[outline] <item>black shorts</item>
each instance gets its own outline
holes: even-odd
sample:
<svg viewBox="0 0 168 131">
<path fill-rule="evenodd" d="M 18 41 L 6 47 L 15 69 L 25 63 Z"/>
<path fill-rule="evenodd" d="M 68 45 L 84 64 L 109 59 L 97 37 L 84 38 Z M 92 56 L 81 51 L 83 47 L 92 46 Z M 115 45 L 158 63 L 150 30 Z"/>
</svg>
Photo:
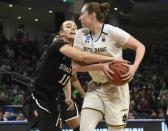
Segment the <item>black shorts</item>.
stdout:
<svg viewBox="0 0 168 131">
<path fill-rule="evenodd" d="M 74 106 L 73 110 L 67 111 L 68 106 L 64 103 L 63 103 L 60 105 L 61 117 L 64 121 L 68 121 L 79 117 L 79 112 L 76 104 L 74 101 Z"/>
<path fill-rule="evenodd" d="M 31 129 L 36 128 L 37 128 L 41 131 L 61 131 L 60 128 L 59 124 L 60 114 L 58 108 L 58 104 L 56 103 L 50 104 L 43 101 L 39 100 L 30 99 L 30 100 L 26 102 L 23 106 L 24 112 L 30 124 L 31 128 Z"/>
</svg>

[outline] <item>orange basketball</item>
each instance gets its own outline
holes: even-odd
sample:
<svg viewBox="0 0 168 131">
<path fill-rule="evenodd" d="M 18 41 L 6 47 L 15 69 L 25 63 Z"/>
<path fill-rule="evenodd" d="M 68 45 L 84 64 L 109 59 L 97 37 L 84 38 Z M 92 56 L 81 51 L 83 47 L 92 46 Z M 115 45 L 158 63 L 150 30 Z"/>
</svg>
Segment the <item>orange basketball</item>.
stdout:
<svg viewBox="0 0 168 131">
<path fill-rule="evenodd" d="M 122 75 L 126 74 L 129 70 L 127 66 L 126 66 L 122 64 L 127 64 L 128 66 L 128 63 L 123 61 L 114 60 L 114 61 L 109 64 L 109 69 L 113 71 L 114 73 L 115 74 L 111 74 L 112 78 L 114 79 L 110 81 L 113 82 L 111 83 L 117 86 L 119 86 L 123 85 L 127 83 L 127 80 L 125 81 L 122 80 L 121 75 Z"/>
</svg>

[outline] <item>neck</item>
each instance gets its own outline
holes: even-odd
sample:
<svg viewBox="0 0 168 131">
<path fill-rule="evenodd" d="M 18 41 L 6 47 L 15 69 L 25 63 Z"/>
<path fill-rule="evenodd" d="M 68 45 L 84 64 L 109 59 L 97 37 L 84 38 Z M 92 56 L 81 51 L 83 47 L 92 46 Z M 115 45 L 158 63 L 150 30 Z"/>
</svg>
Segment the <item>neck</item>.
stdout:
<svg viewBox="0 0 168 131">
<path fill-rule="evenodd" d="M 95 23 L 91 25 L 93 26 L 90 28 L 91 33 L 95 35 L 98 35 L 100 32 L 102 28 L 103 23 L 98 22 L 96 23 L 92 22 Z"/>
<path fill-rule="evenodd" d="M 62 37 L 63 40 L 71 45 L 73 44 L 74 40 L 75 39 L 69 39 Z"/>
</svg>

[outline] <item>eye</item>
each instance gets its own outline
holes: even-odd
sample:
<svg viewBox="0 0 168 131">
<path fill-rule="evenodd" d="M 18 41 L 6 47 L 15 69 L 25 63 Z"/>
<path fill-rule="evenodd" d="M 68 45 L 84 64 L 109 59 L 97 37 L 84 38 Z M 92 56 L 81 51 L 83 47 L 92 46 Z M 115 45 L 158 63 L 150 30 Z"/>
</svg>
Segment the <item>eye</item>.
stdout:
<svg viewBox="0 0 168 131">
<path fill-rule="evenodd" d="M 65 27 L 70 28 L 71 28 L 71 25 L 68 25 Z"/>
</svg>

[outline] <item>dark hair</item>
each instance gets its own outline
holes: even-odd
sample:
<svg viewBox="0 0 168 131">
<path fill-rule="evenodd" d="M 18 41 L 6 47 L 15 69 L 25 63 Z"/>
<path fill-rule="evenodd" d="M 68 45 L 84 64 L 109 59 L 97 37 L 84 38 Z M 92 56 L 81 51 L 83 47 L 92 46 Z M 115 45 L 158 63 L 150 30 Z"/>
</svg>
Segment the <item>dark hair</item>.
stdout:
<svg viewBox="0 0 168 131">
<path fill-rule="evenodd" d="M 65 21 L 61 24 L 61 25 L 58 32 L 57 33 L 56 38 L 61 38 L 60 33 L 60 31 L 63 31 L 63 24 Z"/>
<path fill-rule="evenodd" d="M 96 2 L 91 2 L 89 3 L 85 3 L 87 12 L 90 14 L 94 12 L 96 13 L 97 20 L 101 22 L 103 22 L 105 18 L 108 14 L 110 12 L 111 6 L 109 3 L 104 3 L 100 4 Z"/>
<path fill-rule="evenodd" d="M 59 29 L 59 32 L 57 33 L 57 37 L 62 37 L 60 35 L 60 31 L 63 31 L 63 24 L 67 21 L 73 21 L 74 23 L 74 20 L 72 19 L 68 20 L 63 21 Z"/>
</svg>

